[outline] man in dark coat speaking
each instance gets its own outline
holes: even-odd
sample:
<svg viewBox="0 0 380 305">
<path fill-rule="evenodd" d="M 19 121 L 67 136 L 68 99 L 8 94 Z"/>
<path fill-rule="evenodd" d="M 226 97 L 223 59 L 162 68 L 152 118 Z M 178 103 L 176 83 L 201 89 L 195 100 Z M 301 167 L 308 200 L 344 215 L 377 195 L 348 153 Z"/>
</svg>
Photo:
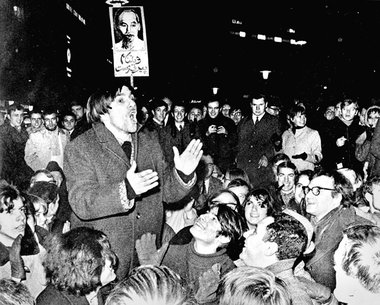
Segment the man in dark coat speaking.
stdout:
<svg viewBox="0 0 380 305">
<path fill-rule="evenodd" d="M 111 91 L 99 91 L 90 96 L 87 107 L 89 120 L 93 123 L 92 128 L 69 143 L 65 148 L 64 169 L 66 174 L 69 197 L 69 201 L 73 211 L 71 222 L 73 227 L 82 226 L 89 226 L 102 231 L 109 237 L 112 248 L 118 256 L 119 260 L 117 274 L 120 279 L 128 274 L 129 270 L 138 265 L 138 261 L 134 246 L 136 239 L 140 238 L 143 233 L 150 232 L 156 234 L 157 238 L 156 244 L 160 246 L 161 231 L 163 223 L 163 202 L 176 202 L 183 198 L 195 184 L 196 178 L 194 171 L 197 166 L 202 155 L 202 143 L 198 140 L 192 140 L 183 153 L 179 155 L 178 149 L 174 146 L 174 167 L 169 167 L 165 162 L 156 131 L 140 131 L 136 117 L 137 109 L 133 94 L 127 86 Z"/>
</svg>

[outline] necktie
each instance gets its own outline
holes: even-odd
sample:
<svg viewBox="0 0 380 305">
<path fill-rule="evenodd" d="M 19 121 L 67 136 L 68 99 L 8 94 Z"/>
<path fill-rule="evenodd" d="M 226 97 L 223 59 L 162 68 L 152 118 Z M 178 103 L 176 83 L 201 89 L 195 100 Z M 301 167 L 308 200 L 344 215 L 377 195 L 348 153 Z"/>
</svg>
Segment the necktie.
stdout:
<svg viewBox="0 0 380 305">
<path fill-rule="evenodd" d="M 258 121 L 258 117 L 256 115 L 254 118 L 254 125 L 256 125 Z"/>
<path fill-rule="evenodd" d="M 131 158 L 132 148 L 131 143 L 130 141 L 126 141 L 122 144 L 122 148 L 129 160 Z"/>
</svg>

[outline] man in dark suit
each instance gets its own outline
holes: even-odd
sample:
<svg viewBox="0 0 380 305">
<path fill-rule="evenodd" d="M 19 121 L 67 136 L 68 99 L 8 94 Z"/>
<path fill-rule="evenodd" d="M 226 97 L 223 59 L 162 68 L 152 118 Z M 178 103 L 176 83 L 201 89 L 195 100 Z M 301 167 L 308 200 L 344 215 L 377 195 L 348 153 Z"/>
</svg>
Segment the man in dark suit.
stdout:
<svg viewBox="0 0 380 305">
<path fill-rule="evenodd" d="M 238 128 L 237 162 L 237 167 L 245 170 L 249 177 L 253 188 L 263 185 L 269 184 L 272 180 L 271 169 L 269 165 L 269 161 L 275 154 L 275 148 L 273 142 L 273 140 L 281 135 L 281 126 L 278 118 L 269 114 L 265 111 L 267 104 L 264 94 L 256 94 L 251 96 L 251 101 L 252 115 L 245 118 L 239 123 Z"/>
<path fill-rule="evenodd" d="M 24 114 L 24 110 L 22 106 L 18 104 L 14 104 L 9 107 L 9 120 L 0 127 L 0 179 L 4 179 L 9 183 L 16 185 L 21 190 L 25 190 L 28 188 L 30 179 L 33 174 L 33 170 L 29 167 L 25 161 L 25 148 L 28 137 L 28 133 L 23 125 Z"/>
</svg>

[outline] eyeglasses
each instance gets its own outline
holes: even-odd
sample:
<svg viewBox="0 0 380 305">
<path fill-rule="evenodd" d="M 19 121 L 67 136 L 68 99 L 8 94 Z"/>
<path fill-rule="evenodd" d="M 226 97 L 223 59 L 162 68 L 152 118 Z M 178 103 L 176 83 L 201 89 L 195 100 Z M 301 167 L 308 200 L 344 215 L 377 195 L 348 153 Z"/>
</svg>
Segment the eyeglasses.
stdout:
<svg viewBox="0 0 380 305">
<path fill-rule="evenodd" d="M 303 186 L 302 188 L 305 194 L 305 195 L 309 193 L 311 191 L 313 195 L 317 196 L 319 195 L 321 190 L 324 190 L 335 191 L 335 189 L 321 187 L 317 186 L 310 188 L 307 186 Z"/>
</svg>

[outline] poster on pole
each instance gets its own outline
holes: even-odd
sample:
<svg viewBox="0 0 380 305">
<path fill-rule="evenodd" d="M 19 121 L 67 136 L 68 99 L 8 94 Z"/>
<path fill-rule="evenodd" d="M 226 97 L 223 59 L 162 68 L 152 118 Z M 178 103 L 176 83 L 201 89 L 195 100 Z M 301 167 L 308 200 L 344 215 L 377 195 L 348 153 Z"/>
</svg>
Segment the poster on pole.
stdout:
<svg viewBox="0 0 380 305">
<path fill-rule="evenodd" d="M 146 33 L 144 11 L 142 6 L 122 6 L 109 8 L 111 27 L 114 74 L 115 77 L 124 77 L 149 76 L 148 50 L 147 45 L 147 37 Z"/>
</svg>

